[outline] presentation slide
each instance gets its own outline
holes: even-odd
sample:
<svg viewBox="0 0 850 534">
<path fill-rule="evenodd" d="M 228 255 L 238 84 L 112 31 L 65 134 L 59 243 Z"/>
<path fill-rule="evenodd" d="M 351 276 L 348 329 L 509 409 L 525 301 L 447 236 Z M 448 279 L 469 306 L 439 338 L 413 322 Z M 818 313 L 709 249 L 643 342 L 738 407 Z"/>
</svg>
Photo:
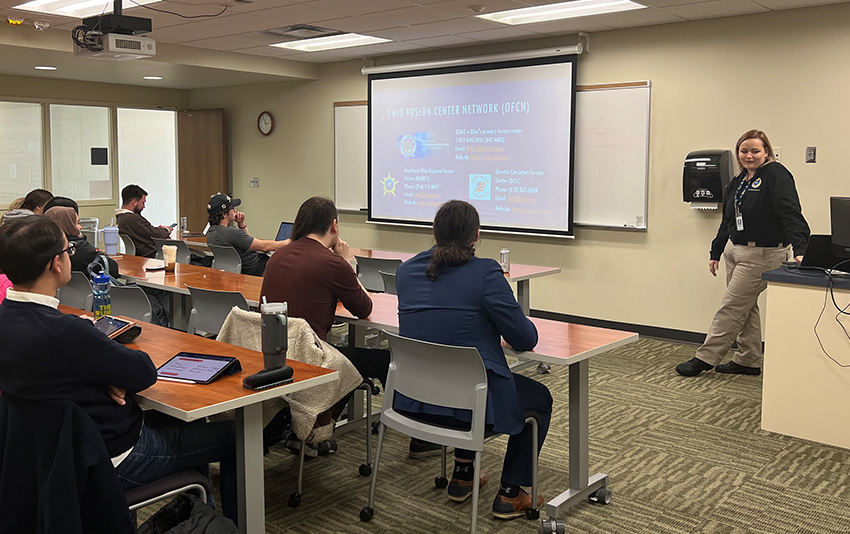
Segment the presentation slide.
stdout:
<svg viewBox="0 0 850 534">
<path fill-rule="evenodd" d="M 369 88 L 370 152 L 369 217 L 374 222 L 430 224 L 439 205 L 451 199 L 467 200 L 477 208 L 484 229 L 499 231 L 562 235 L 572 235 L 573 105 L 575 101 L 575 56 L 560 56 L 555 58 L 416 72 L 371 75 Z"/>
</svg>

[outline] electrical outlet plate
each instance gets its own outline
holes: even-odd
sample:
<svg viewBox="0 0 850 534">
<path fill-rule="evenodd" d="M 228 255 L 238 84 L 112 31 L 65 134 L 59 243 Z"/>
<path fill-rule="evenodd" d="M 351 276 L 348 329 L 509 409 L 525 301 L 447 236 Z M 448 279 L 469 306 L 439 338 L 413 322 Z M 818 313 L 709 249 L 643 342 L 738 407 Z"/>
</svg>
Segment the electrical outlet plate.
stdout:
<svg viewBox="0 0 850 534">
<path fill-rule="evenodd" d="M 250 180 L 250 187 L 259 187 L 259 178 L 257 177 L 251 177 Z"/>
<path fill-rule="evenodd" d="M 805 153 L 805 163 L 816 163 L 816 155 L 817 147 L 813 146 L 807 146 Z"/>
</svg>

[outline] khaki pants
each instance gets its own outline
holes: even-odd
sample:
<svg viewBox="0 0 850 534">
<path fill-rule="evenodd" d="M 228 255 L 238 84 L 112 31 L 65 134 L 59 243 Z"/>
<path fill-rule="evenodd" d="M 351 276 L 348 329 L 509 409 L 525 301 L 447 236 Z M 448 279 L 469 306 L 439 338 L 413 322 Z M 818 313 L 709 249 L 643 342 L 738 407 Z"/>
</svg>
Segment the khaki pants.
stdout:
<svg viewBox="0 0 850 534">
<path fill-rule="evenodd" d="M 762 279 L 762 274 L 766 271 L 778 268 L 787 258 L 791 247 L 753 247 L 741 245 L 733 245 L 730 240 L 726 245 L 723 255 L 726 270 L 727 286 L 720 308 L 716 313 L 704 343 L 696 352 L 696 356 L 701 360 L 711 365 L 719 364 L 731 348 L 733 341 L 737 340 L 738 348 L 733 355 L 733 361 L 745 367 L 761 367 L 763 359 L 761 330 L 758 297 L 768 284 Z"/>
</svg>

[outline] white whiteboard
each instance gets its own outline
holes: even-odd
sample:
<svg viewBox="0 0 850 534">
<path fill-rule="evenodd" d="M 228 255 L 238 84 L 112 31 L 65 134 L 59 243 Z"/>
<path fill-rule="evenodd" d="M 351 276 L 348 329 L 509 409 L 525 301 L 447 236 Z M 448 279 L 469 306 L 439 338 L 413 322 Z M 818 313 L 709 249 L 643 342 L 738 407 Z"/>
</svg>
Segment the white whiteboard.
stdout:
<svg viewBox="0 0 850 534">
<path fill-rule="evenodd" d="M 367 210 L 367 193 L 368 189 L 367 178 L 367 122 L 368 118 L 366 102 L 341 102 L 334 104 L 334 139 L 335 177 L 335 205 L 340 210 Z"/>
<path fill-rule="evenodd" d="M 647 186 L 649 143 L 650 85 L 648 81 L 636 82 L 588 86 L 579 86 L 576 98 L 576 112 L 574 190 L 574 224 L 581 226 L 638 229 L 647 229 Z M 335 202 L 338 209 L 345 210 L 367 209 L 367 137 L 368 119 L 366 102 L 340 102 L 334 104 L 335 144 Z"/>
<path fill-rule="evenodd" d="M 630 83 L 579 87 L 576 96 L 575 164 L 574 175 L 574 223 L 578 225 L 616 228 L 647 229 L 647 186 L 649 143 L 650 85 L 647 81 Z"/>
</svg>

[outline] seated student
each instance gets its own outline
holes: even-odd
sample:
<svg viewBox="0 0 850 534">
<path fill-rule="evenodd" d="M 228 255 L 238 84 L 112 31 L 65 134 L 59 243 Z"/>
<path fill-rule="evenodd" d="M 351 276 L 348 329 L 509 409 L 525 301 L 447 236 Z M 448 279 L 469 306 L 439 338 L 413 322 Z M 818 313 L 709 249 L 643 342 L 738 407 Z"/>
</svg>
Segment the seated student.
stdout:
<svg viewBox="0 0 850 534">
<path fill-rule="evenodd" d="M 80 271 L 88 275 L 88 265 L 96 260 L 99 254 L 103 254 L 96 247 L 87 241 L 86 237 L 82 235 L 79 215 L 70 207 L 56 206 L 46 210 L 45 215 L 56 223 L 65 235 L 69 242 L 69 246 L 75 246 L 75 252 L 71 257 L 71 266 L 73 271 Z M 108 263 L 110 275 L 116 279 L 119 275 L 118 264 L 111 258 L 104 256 Z"/>
<path fill-rule="evenodd" d="M 70 198 L 61 196 L 55 196 L 49 201 L 48 201 L 44 208 L 45 213 L 51 208 L 56 206 L 73 208 L 73 210 L 79 215 L 79 208 L 77 202 Z"/>
<path fill-rule="evenodd" d="M 261 252 L 273 252 L 282 246 L 288 244 L 290 240 L 278 241 L 253 238 L 249 233 L 244 213 L 238 212 L 235 208 L 241 204 L 241 199 L 233 199 L 229 196 L 219 193 L 211 197 L 207 206 L 209 227 L 206 238 L 208 245 L 231 246 L 238 251 L 242 259 L 242 274 L 258 276 L 263 276 L 269 256 Z M 237 227 L 229 226 L 236 221 Z"/>
<path fill-rule="evenodd" d="M 136 255 L 149 258 L 155 257 L 157 252 L 154 245 L 153 238 L 168 239 L 171 233 L 171 227 L 160 225 L 156 228 L 141 214 L 146 205 L 147 192 L 138 185 L 130 184 L 122 189 L 122 207 L 115 212 L 119 233 L 129 236 L 135 245 Z"/>
<path fill-rule="evenodd" d="M 474 257 L 474 245 L 479 239 L 479 216 L 474 207 L 467 202 L 452 200 L 442 205 L 435 217 L 433 225 L 436 246 L 403 263 L 397 270 L 397 284 L 400 335 L 429 342 L 477 348 L 483 359 L 488 376 L 487 425 L 496 432 L 510 434 L 501 477 L 501 485 L 493 506 L 493 515 L 504 520 L 522 516 L 531 505 L 531 496 L 521 488 L 532 484 L 531 427 L 524 424 L 526 410 L 536 411 L 540 417 L 538 446 L 542 447 L 551 418 L 552 398 L 547 387 L 525 376 L 511 373 L 500 343 L 503 337 L 514 349 L 521 351 L 532 350 L 538 339 L 535 326 L 524 314 L 496 260 Z M 451 426 L 459 426 L 470 421 L 469 413 L 439 406 L 425 405 L 398 394 L 394 402 L 395 409 L 415 414 L 420 418 Z M 474 451 L 455 450 L 455 466 L 447 492 L 449 499 L 460 502 L 472 495 Z M 537 508 L 544 502 L 542 496 L 538 496 Z M 488 480 L 486 475 L 481 476 L 481 486 Z"/>
<path fill-rule="evenodd" d="M 148 355 L 115 342 L 94 327 L 90 320 L 59 312 L 55 293 L 70 280 L 72 248 L 57 225 L 48 217 L 27 217 L 0 225 L 0 268 L 13 283 L 0 307 L 0 390 L 3 394 L 30 401 L 57 399 L 75 402 L 89 414 L 99 429 L 123 487 L 129 489 L 191 467 L 206 474 L 209 462 L 221 462 L 221 493 L 224 516 L 236 520 L 235 432 L 232 422 L 207 423 L 202 420 L 186 423 L 153 411 L 144 414 L 127 393 L 137 393 L 156 383 L 156 370 Z"/>
<path fill-rule="evenodd" d="M 0 221 L 5 222 L 21 217 L 31 215 L 42 215 L 44 211 L 45 206 L 53 196 L 51 192 L 43 189 L 36 189 L 29 192 L 22 203 L 19 208 L 13 209 L 10 205 L 10 210 L 1 217 Z"/>
</svg>

